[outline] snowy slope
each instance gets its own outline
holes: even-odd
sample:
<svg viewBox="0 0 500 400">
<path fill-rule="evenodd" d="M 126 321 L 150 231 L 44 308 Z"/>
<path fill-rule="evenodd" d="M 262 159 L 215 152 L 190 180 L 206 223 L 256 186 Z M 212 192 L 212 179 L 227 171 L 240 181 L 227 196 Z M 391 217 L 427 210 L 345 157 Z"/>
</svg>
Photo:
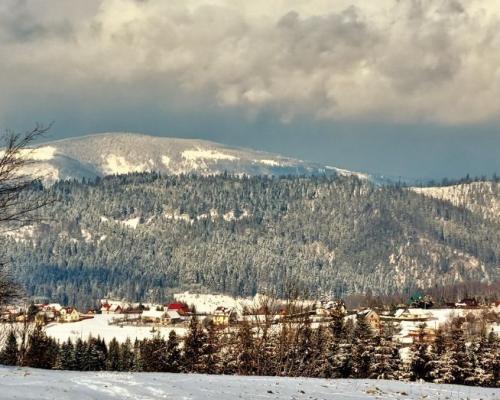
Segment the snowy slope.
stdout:
<svg viewBox="0 0 500 400">
<path fill-rule="evenodd" d="M 130 133 L 103 133 L 45 143 L 34 149 L 30 155 L 35 162 L 30 168 L 32 172 L 49 182 L 53 182 L 58 179 L 87 178 L 116 174 L 154 171 L 169 174 L 195 173 L 205 175 L 210 175 L 226 172 L 237 175 L 350 175 L 354 174 L 363 179 L 370 179 L 370 175 L 354 173 L 354 172 L 259 151 L 237 148 L 202 140 L 159 137 Z"/>
<path fill-rule="evenodd" d="M 485 218 L 492 219 L 500 222 L 500 184 L 495 182 L 473 182 L 455 185 L 439 187 L 413 187 L 412 190 L 430 197 L 448 201 L 454 205 L 460 207 L 464 207 L 475 213 L 479 214 Z"/>
<path fill-rule="evenodd" d="M 122 373 L 57 371 L 0 367 L 0 399 L 71 399 L 75 400 L 92 399 L 108 400 L 113 399 L 138 399 L 147 400 L 160 399 L 223 400 L 244 399 L 295 400 L 318 399 L 349 399 L 353 400 L 372 399 L 393 399 L 426 400 L 449 399 L 489 400 L 499 399 L 500 390 L 452 385 L 443 385 L 367 380 L 335 380 L 295 378 L 220 376 L 155 373 Z"/>
</svg>

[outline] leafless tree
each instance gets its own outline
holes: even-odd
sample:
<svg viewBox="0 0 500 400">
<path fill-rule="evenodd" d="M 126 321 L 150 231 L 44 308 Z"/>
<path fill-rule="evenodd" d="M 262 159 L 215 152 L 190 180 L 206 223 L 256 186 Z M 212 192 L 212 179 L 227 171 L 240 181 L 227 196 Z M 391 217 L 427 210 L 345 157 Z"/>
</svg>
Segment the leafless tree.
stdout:
<svg viewBox="0 0 500 400">
<path fill-rule="evenodd" d="M 28 199 L 23 196 L 27 190 L 35 184 L 36 178 L 28 174 L 29 167 L 34 161 L 31 155 L 33 150 L 29 147 L 35 140 L 51 128 L 38 125 L 33 129 L 24 133 L 7 132 L 4 136 L 4 146 L 0 148 L 0 233 L 18 228 L 33 221 L 34 212 L 46 204 L 45 196 L 32 196 Z M 0 258 L 0 307 L 13 300 L 20 294 L 19 287 L 14 284 L 5 267 L 5 263 Z M 2 239 L 0 235 L 0 253 L 2 250 Z"/>
</svg>

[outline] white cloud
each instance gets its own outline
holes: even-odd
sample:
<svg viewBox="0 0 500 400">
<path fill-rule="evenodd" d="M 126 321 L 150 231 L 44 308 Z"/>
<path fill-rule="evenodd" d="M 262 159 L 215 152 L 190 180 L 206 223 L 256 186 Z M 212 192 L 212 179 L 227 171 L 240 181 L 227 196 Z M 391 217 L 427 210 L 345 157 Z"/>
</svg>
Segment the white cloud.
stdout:
<svg viewBox="0 0 500 400">
<path fill-rule="evenodd" d="M 0 83 L 5 89 L 0 99 L 0 116 L 21 91 L 56 95 L 69 91 L 81 93 L 82 98 L 106 85 L 148 81 L 170 98 L 174 89 L 190 96 L 206 98 L 222 108 L 241 107 L 251 113 L 272 109 L 280 120 L 289 121 L 297 115 L 307 114 L 326 119 L 382 119 L 392 121 L 425 121 L 452 124 L 498 121 L 500 110 L 500 3 L 484 0 L 397 0 L 368 1 L 284 0 L 276 1 L 252 0 L 163 1 L 159 0 L 108 0 L 71 3 L 59 0 L 17 2 L 10 0 L 0 5 Z"/>
</svg>

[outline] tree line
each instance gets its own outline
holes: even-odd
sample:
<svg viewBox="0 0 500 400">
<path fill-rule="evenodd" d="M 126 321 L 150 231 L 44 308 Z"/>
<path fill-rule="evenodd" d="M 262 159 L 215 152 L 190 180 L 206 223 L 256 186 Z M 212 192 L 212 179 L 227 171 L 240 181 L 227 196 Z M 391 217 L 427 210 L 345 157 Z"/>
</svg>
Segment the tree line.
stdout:
<svg viewBox="0 0 500 400">
<path fill-rule="evenodd" d="M 495 333 L 480 329 L 465 318 L 455 318 L 442 329 L 438 330 L 434 341 L 430 343 L 423 341 L 426 334 L 424 325 L 420 327 L 417 339 L 409 349 L 410 355 L 404 363 L 400 356 L 401 345 L 393 340 L 394 326 L 388 325 L 380 332 L 373 330 L 363 317 L 354 321 L 345 319 L 342 312 L 335 311 L 329 324 L 314 327 L 307 316 L 297 322 L 284 323 L 278 328 L 267 323 L 253 324 L 245 320 L 233 329 L 219 329 L 214 324 L 202 322 L 195 317 L 191 318 L 185 337 L 180 339 L 173 329 L 166 340 L 157 333 L 153 338 L 120 343 L 114 338 L 107 345 L 103 339 L 90 337 L 86 340 L 79 339 L 74 343 L 70 340 L 60 343 L 46 335 L 41 327 L 37 327 L 29 336 L 25 346 L 19 345 L 17 335 L 11 330 L 0 354 L 0 362 L 9 365 L 19 365 L 40 368 L 64 370 L 99 371 L 121 371 L 225 374 L 305 377 L 392 379 L 500 387 L 500 343 Z"/>
</svg>

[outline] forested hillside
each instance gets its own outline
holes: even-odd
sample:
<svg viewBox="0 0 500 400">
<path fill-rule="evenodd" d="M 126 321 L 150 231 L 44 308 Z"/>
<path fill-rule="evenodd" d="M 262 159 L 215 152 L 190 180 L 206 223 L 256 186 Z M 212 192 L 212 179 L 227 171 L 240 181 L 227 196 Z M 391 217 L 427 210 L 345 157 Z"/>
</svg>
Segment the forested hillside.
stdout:
<svg viewBox="0 0 500 400">
<path fill-rule="evenodd" d="M 73 303 L 83 307 L 93 305 L 96 299 L 105 295 L 123 296 L 133 300 L 163 300 L 172 289 L 202 289 L 244 295 L 273 289 L 279 297 L 292 286 L 310 294 L 333 291 L 338 295 L 370 291 L 384 293 L 449 284 L 465 280 L 491 280 L 499 277 L 500 247 L 500 223 L 467 208 L 398 187 L 379 187 L 352 177 L 273 178 L 269 177 L 238 178 L 224 175 L 208 177 L 190 176 L 162 176 L 152 173 L 103 178 L 92 182 L 60 182 L 47 189 L 36 187 L 33 191 L 44 190 L 51 202 L 41 213 L 39 222 L 15 232 L 4 232 L 2 240 L 14 274 L 32 295 L 45 296 L 64 303 Z"/>
</svg>

